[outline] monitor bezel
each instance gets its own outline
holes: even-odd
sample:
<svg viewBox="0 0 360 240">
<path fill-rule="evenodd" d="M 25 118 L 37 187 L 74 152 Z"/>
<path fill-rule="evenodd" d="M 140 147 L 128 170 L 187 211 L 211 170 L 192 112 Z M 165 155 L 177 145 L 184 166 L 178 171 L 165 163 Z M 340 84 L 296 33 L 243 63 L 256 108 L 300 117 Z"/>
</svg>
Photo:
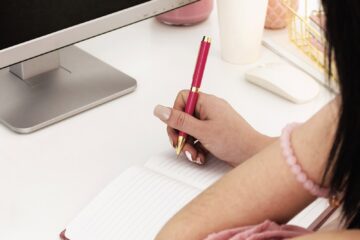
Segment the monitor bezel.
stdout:
<svg viewBox="0 0 360 240">
<path fill-rule="evenodd" d="M 63 48 L 90 38 L 100 35 L 154 16 L 173 9 L 198 1 L 199 0 L 152 0 L 108 15 L 55 32 L 43 36 L 29 41 L 25 42 L 0 50 L 0 69 L 2 69 L 9 66 L 47 53 L 53 51 Z"/>
</svg>

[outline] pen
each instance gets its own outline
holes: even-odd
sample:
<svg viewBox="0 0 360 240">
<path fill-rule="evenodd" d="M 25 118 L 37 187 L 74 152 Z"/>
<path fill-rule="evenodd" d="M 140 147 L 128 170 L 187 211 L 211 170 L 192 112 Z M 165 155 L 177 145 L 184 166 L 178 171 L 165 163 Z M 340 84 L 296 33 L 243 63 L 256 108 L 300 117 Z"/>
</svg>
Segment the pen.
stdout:
<svg viewBox="0 0 360 240">
<path fill-rule="evenodd" d="M 194 73 L 192 82 L 189 94 L 187 100 L 185 108 L 185 113 L 192 115 L 194 114 L 195 109 L 197 102 L 199 94 L 199 90 L 200 88 L 203 75 L 207 59 L 211 43 L 211 38 L 204 36 L 201 42 Z M 187 136 L 187 133 L 179 131 L 178 142 L 176 148 L 176 153 L 178 156 L 181 152 L 185 144 Z"/>
</svg>

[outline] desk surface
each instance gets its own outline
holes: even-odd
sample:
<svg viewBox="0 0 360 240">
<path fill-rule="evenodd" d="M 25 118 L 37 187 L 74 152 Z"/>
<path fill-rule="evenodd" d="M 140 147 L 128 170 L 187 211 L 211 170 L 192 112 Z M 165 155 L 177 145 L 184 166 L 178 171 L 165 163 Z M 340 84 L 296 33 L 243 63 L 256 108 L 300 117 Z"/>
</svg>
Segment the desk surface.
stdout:
<svg viewBox="0 0 360 240">
<path fill-rule="evenodd" d="M 202 90 L 222 97 L 230 102 L 257 130 L 270 135 L 278 135 L 282 127 L 288 122 L 306 120 L 332 98 L 324 88 L 315 100 L 307 104 L 297 105 L 291 103 L 246 82 L 243 73 L 255 65 L 240 66 L 229 64 L 221 60 L 217 22 L 215 12 L 207 22 L 191 27 L 171 27 L 163 25 L 152 19 L 98 37 L 79 44 L 80 47 L 106 62 L 136 78 L 138 82 L 138 89 L 133 93 L 37 132 L 30 135 L 18 135 L 9 131 L 5 126 L 0 126 L 0 188 L 2 192 L 0 200 L 0 239 L 15 240 L 23 239 L 34 240 L 58 239 L 58 234 L 66 225 L 110 181 L 131 165 L 142 164 L 151 156 L 170 148 L 164 125 L 152 115 L 153 108 L 156 104 L 171 105 L 178 91 L 189 87 L 199 42 L 203 35 L 213 36 L 213 45 L 209 58 Z M 281 62 L 281 59 L 266 49 L 262 49 L 261 56 L 258 63 Z"/>
</svg>

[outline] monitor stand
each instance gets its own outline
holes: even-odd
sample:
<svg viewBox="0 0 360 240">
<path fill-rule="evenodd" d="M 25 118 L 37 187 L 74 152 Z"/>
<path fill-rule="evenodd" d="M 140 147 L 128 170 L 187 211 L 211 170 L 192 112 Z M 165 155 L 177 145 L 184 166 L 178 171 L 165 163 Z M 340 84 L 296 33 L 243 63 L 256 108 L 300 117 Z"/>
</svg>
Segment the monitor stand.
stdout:
<svg viewBox="0 0 360 240">
<path fill-rule="evenodd" d="M 19 133 L 30 133 L 52 124 L 109 101 L 131 92 L 135 90 L 137 85 L 135 80 L 107 64 L 99 60 L 75 46 L 71 46 L 61 50 L 43 55 L 38 57 L 15 65 L 0 71 L 0 121 L 12 130 Z"/>
</svg>

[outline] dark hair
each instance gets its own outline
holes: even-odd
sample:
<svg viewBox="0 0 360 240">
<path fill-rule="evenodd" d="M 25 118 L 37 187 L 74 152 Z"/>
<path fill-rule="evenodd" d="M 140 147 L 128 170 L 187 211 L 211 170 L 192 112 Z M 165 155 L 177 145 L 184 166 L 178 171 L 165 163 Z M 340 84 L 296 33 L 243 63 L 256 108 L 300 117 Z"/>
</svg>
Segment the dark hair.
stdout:
<svg viewBox="0 0 360 240">
<path fill-rule="evenodd" d="M 339 82 L 341 98 L 338 126 L 333 145 L 329 157 L 325 173 L 325 176 L 329 177 L 331 193 L 341 192 L 343 195 L 342 201 L 343 205 L 343 218 L 348 228 L 360 228 L 360 122 L 360 1 L 356 0 L 322 0 L 324 10 L 326 17 L 327 58 L 329 70 L 329 77 L 333 74 L 331 70 L 332 60 L 335 60 L 336 70 L 336 76 Z"/>
</svg>

